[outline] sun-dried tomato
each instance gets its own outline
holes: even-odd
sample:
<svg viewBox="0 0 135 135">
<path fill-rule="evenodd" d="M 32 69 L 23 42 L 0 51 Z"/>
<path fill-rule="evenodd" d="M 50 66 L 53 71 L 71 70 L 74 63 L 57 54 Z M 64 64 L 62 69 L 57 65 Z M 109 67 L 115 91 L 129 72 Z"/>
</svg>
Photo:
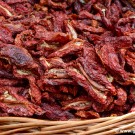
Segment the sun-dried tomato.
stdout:
<svg viewBox="0 0 135 135">
<path fill-rule="evenodd" d="M 127 100 L 127 94 L 125 90 L 121 88 L 117 89 L 117 98 L 118 99 L 114 100 L 114 104 L 119 105 L 117 106 L 121 106 L 125 104 Z"/>
<path fill-rule="evenodd" d="M 110 106 L 113 101 L 113 97 L 112 96 L 108 96 L 105 104 L 101 104 L 96 102 L 93 102 L 92 107 L 96 112 L 101 112 L 108 111 Z"/>
<path fill-rule="evenodd" d="M 20 24 L 6 23 L 5 23 L 1 26 L 3 26 L 11 31 L 13 36 L 16 34 L 17 34 L 25 30 L 26 29 L 24 25 L 20 23 Z"/>
<path fill-rule="evenodd" d="M 133 104 L 129 112 L 135 112 L 135 104 Z"/>
<path fill-rule="evenodd" d="M 2 92 L 0 98 L 1 102 L 0 103 L 0 107 L 3 111 L 8 113 L 11 114 L 19 116 L 32 116 L 34 114 L 40 115 L 44 113 L 44 112 L 40 107 L 33 104 L 23 97 L 19 95 L 18 96 L 18 91 L 19 91 L 23 88 L 7 87 L 1 87 L 0 90 Z"/>
<path fill-rule="evenodd" d="M 34 28 L 36 32 L 35 37 L 36 38 L 41 40 L 41 39 L 47 42 L 52 43 L 57 43 L 58 44 L 59 43 L 60 44 L 66 43 L 71 40 L 69 39 L 71 38 L 69 34 L 66 34 L 62 32 L 57 32 L 47 31 L 45 28 L 45 27 L 39 25 L 35 25 Z"/>
<path fill-rule="evenodd" d="M 4 42 L 5 43 L 13 43 L 14 40 L 12 36 L 12 32 L 7 28 L 3 26 L 0 26 L 0 41 Z"/>
<path fill-rule="evenodd" d="M 134 103 L 135 101 L 135 87 L 133 85 L 130 89 L 130 94 L 128 96 L 128 100 L 130 103 Z"/>
<path fill-rule="evenodd" d="M 93 33 L 99 33 L 99 34 L 104 32 L 105 30 L 101 27 L 97 27 L 97 28 L 83 24 L 84 23 L 80 23 L 74 20 L 70 23 L 74 26 L 72 27 L 76 27 L 74 28 L 81 31 L 85 31 L 88 32 L 86 31 Z"/>
<path fill-rule="evenodd" d="M 124 112 L 130 110 L 131 106 L 129 104 L 125 104 L 122 106 L 115 105 L 113 109 L 115 110 L 113 111 L 117 111 Z"/>
<path fill-rule="evenodd" d="M 66 2 L 55 2 L 51 0 L 40 0 L 40 4 L 43 5 L 49 6 L 50 8 L 50 6 L 55 9 L 65 9 L 67 6 Z"/>
<path fill-rule="evenodd" d="M 67 67 L 67 71 L 68 75 L 72 77 L 80 86 L 84 87 L 84 88 L 92 98 L 93 98 L 99 102 L 103 104 L 106 102 L 106 98 L 107 98 L 105 94 L 104 95 L 104 91 L 102 94 L 102 92 L 97 90 L 96 88 L 89 84 L 89 82 L 82 74 L 79 70 L 73 67 Z"/>
<path fill-rule="evenodd" d="M 65 0 L 0 0 L 0 87 L 0 116 L 21 116 L 41 118 L 52 120 L 67 120 L 76 118 L 85 119 L 89 119 L 103 117 L 118 116 L 126 113 L 135 111 L 135 43 L 135 12 L 133 0 Z"/>
<path fill-rule="evenodd" d="M 82 118 L 89 119 L 100 118 L 100 117 L 99 113 L 98 113 L 94 111 L 78 111 L 74 114 L 77 115 L 77 116 Z"/>
<path fill-rule="evenodd" d="M 83 49 L 84 41 L 80 39 L 76 39 L 72 40 L 71 42 L 69 42 L 63 46 L 55 52 L 49 55 L 48 57 L 59 57 L 57 56 L 62 57 L 63 57 L 63 56 L 68 54 L 77 52 L 78 51 Z"/>
<path fill-rule="evenodd" d="M 14 64 L 20 67 L 33 68 L 35 68 L 37 66 L 33 59 L 26 49 L 23 48 L 18 46 L 12 45 L 6 44 L 8 45 L 6 45 L 2 47 L 1 48 L 0 53 L 0 57 L 5 58 L 7 58 L 9 62 L 10 63 Z"/>
<path fill-rule="evenodd" d="M 96 47 L 96 51 L 102 62 L 109 72 L 114 76 L 116 80 L 121 81 L 128 81 L 129 79 L 129 77 L 127 73 L 124 69 L 120 64 L 120 63 L 117 52 L 115 51 L 114 47 L 109 44 L 111 43 L 107 43 L 104 45 L 98 46 Z"/>
<path fill-rule="evenodd" d="M 91 107 L 92 103 L 90 99 L 88 98 L 90 97 L 85 97 L 81 96 L 83 97 L 79 97 L 75 99 L 70 99 L 72 100 L 65 101 L 61 103 L 63 107 L 64 110 L 73 110 L 71 109 L 76 110 L 89 110 Z"/>
<path fill-rule="evenodd" d="M 50 104 L 52 105 L 45 103 L 44 104 L 43 102 L 42 107 L 45 112 L 46 117 L 52 120 L 63 120 L 74 119 L 75 118 L 74 115 L 73 116 L 70 112 L 66 111 L 63 111 L 60 106 L 59 106 L 56 104 Z"/>
<path fill-rule="evenodd" d="M 23 81 L 22 80 L 18 80 L 12 79 L 14 80 L 8 79 L 1 79 L 0 77 L 0 86 L 19 86 L 20 84 L 20 87 L 23 83 Z"/>
<path fill-rule="evenodd" d="M 114 86 L 109 81 L 107 77 L 107 74 L 103 66 L 101 65 L 96 53 L 93 47 L 87 47 L 89 48 L 84 48 L 84 54 L 82 58 L 79 58 L 79 60 L 83 66 L 85 71 L 88 75 L 90 77 L 89 81 L 91 84 L 92 85 L 101 91 L 105 91 L 109 90 L 111 93 L 115 95 L 116 94 L 116 90 Z"/>
<path fill-rule="evenodd" d="M 5 17 L 12 17 L 15 13 L 13 9 L 7 4 L 1 0 L 0 3 L 0 15 L 1 15 Z"/>
<path fill-rule="evenodd" d="M 11 5 L 11 6 L 18 15 L 27 14 L 33 11 L 33 8 L 31 4 L 27 2 L 17 3 L 18 2 L 14 3 Z"/>
<path fill-rule="evenodd" d="M 6 0 L 4 1 L 8 4 L 13 4 L 26 2 L 29 0 Z"/>
</svg>

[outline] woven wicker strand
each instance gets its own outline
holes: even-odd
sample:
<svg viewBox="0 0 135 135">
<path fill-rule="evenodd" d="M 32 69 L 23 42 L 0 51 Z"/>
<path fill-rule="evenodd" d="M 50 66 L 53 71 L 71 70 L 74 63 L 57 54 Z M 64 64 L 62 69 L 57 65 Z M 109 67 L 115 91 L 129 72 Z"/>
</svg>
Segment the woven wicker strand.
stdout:
<svg viewBox="0 0 135 135">
<path fill-rule="evenodd" d="M 122 116 L 114 117 L 108 117 L 96 119 L 86 120 L 80 120 L 60 121 L 56 121 L 40 120 L 31 118 L 17 117 L 0 117 L 0 135 L 24 135 L 59 135 L 57 134 L 66 135 L 109 135 L 119 133 L 119 131 L 126 130 L 135 130 L 135 112 L 131 112 L 133 113 L 129 113 Z"/>
</svg>

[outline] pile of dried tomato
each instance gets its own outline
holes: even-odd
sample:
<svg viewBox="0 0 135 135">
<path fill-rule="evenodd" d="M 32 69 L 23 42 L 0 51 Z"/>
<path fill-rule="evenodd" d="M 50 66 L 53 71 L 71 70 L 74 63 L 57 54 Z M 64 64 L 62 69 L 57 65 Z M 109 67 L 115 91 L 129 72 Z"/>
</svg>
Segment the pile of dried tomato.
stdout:
<svg viewBox="0 0 135 135">
<path fill-rule="evenodd" d="M 0 0 L 0 116 L 26 116 L 30 117 L 54 120 L 83 119 L 87 119 L 103 117 L 115 115 L 118 116 L 130 112 L 135 111 L 135 9 L 125 0 L 39 0 Z"/>
</svg>

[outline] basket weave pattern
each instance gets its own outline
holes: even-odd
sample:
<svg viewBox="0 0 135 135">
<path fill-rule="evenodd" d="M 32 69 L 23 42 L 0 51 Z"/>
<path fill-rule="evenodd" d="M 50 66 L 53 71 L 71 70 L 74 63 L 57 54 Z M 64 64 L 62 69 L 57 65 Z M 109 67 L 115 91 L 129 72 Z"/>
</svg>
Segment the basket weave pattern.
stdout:
<svg viewBox="0 0 135 135">
<path fill-rule="evenodd" d="M 10 134 L 17 135 L 41 135 L 53 135 L 57 134 L 66 135 L 101 135 L 116 134 L 121 132 L 122 131 L 133 130 L 131 131 L 135 130 L 135 112 L 133 112 L 122 116 L 112 117 L 101 118 L 89 120 L 79 121 L 51 121 L 34 119 L 30 118 L 18 117 L 1 117 L 0 120 L 1 125 L 0 126 L 0 135 L 12 135 Z"/>
</svg>

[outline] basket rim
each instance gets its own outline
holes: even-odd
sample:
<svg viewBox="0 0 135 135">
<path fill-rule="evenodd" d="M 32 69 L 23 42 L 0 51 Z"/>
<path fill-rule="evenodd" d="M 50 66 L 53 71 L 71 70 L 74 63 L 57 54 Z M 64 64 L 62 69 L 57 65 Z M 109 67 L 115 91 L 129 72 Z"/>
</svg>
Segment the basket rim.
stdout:
<svg viewBox="0 0 135 135">
<path fill-rule="evenodd" d="M 128 113 L 121 116 L 116 116 L 100 118 L 87 120 L 78 120 L 60 121 L 54 121 L 37 119 L 33 118 L 23 117 L 11 117 L 13 116 L 5 117 L 0 117 L 0 123 L 8 123 L 8 125 L 0 125 L 0 130 L 2 129 L 6 130 L 0 133 L 1 135 L 5 135 L 15 133 L 21 131 L 25 131 L 30 130 L 34 128 L 41 128 L 41 130 L 37 132 L 27 133 L 29 135 L 38 135 L 45 134 L 49 135 L 50 134 L 63 133 L 69 131 L 73 131 L 77 130 L 80 132 L 76 135 L 91 135 L 89 134 L 96 135 L 101 135 L 114 134 L 118 133 L 118 131 L 122 130 L 129 129 L 129 130 L 135 127 L 135 112 L 130 112 L 132 113 Z M 87 130 L 84 130 L 84 128 L 87 128 Z"/>
</svg>

